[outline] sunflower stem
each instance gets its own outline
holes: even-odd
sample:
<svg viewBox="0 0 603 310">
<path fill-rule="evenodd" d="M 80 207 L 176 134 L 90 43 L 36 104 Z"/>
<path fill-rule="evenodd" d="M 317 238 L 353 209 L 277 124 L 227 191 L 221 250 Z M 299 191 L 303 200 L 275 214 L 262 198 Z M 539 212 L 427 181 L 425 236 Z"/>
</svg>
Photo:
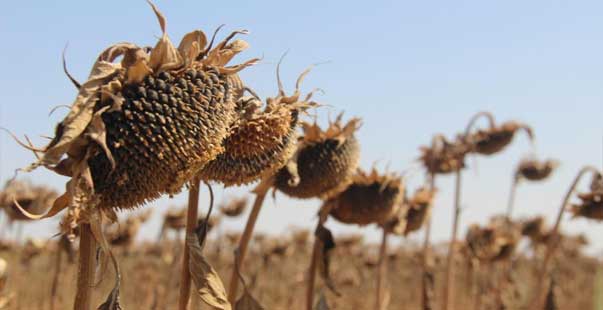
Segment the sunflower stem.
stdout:
<svg viewBox="0 0 603 310">
<path fill-rule="evenodd" d="M 253 234 L 254 228 L 265 197 L 272 184 L 273 177 L 261 181 L 254 191 L 256 195 L 252 210 L 247 220 L 245 228 L 238 245 L 238 259 L 236 259 L 234 263 L 235 265 L 231 274 L 229 285 L 228 297 L 231 304 L 234 304 L 236 301 L 239 283 L 239 280 L 237 272 L 242 272 L 242 267 L 249 243 Z"/>
<path fill-rule="evenodd" d="M 537 309 L 541 308 L 545 301 L 547 290 L 547 284 L 545 280 L 550 262 L 558 246 L 558 236 L 563 215 L 567 208 L 569 201 L 579 182 L 586 173 L 590 172 L 594 174 L 600 173 L 597 168 L 590 166 L 585 166 L 580 170 L 566 193 L 559 210 L 555 224 L 550 233 L 550 237 L 548 240 L 546 245 L 544 258 L 538 275 L 535 293 L 531 302 L 529 309 Z"/>
<path fill-rule="evenodd" d="M 56 308 L 55 307 L 60 278 L 61 272 L 62 251 L 63 251 L 59 242 L 57 249 L 57 251 L 55 261 L 55 268 L 51 287 L 50 304 L 50 308 L 51 310 L 55 310 Z"/>
<path fill-rule="evenodd" d="M 447 257 L 446 282 L 443 301 L 444 302 L 443 309 L 446 310 L 454 310 L 454 300 L 453 296 L 454 292 L 454 268 L 455 248 L 458 231 L 460 212 L 461 181 L 462 181 L 460 169 L 456 171 L 455 192 L 454 209 L 453 220 L 452 235 L 449 244 Z"/>
<path fill-rule="evenodd" d="M 88 310 L 92 309 L 91 305 L 92 293 L 92 288 L 94 285 L 95 263 L 96 241 L 93 235 L 89 224 L 82 224 L 80 227 L 80 238 L 79 257 L 77 283 L 77 289 L 74 304 L 74 310 Z"/>
<path fill-rule="evenodd" d="M 388 233 L 386 229 L 383 229 L 381 245 L 380 246 L 378 265 L 377 275 L 376 292 L 376 301 L 375 305 L 377 310 L 381 310 L 384 308 L 383 299 L 384 281 L 384 277 L 386 270 L 386 263 L 387 241 Z"/>
<path fill-rule="evenodd" d="M 190 296 L 191 282 L 191 278 L 189 266 L 189 249 L 186 245 L 186 241 L 195 231 L 197 224 L 198 210 L 199 198 L 200 178 L 196 176 L 191 182 L 191 186 L 189 190 L 186 226 L 186 234 L 183 254 L 182 259 L 180 288 L 179 295 L 178 310 L 186 310 L 188 307 Z"/>
<path fill-rule="evenodd" d="M 422 305 L 421 309 L 425 310 L 429 310 L 433 309 L 432 304 L 433 287 L 431 279 L 430 267 L 430 247 L 431 225 L 431 217 L 430 215 L 426 222 L 425 229 L 424 240 L 422 252 L 422 266 L 421 289 L 421 301 Z M 434 191 L 435 189 L 435 174 L 430 173 L 429 178 L 429 190 Z"/>
<path fill-rule="evenodd" d="M 506 218 L 510 221 L 514 209 L 516 193 L 519 181 L 518 174 L 516 173 L 513 178 L 509 194 L 507 209 Z"/>
</svg>

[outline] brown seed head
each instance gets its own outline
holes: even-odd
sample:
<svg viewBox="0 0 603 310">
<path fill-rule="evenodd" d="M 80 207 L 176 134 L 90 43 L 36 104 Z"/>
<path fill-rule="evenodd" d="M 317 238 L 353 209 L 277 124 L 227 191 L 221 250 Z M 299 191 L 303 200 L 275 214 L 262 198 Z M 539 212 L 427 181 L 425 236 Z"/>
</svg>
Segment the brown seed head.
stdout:
<svg viewBox="0 0 603 310">
<path fill-rule="evenodd" d="M 521 161 L 517 169 L 517 177 L 532 181 L 540 181 L 545 179 L 549 177 L 553 171 L 559 164 L 557 160 L 551 160 L 539 161 L 535 159 L 526 159 Z"/>
<path fill-rule="evenodd" d="M 404 232 L 405 237 L 410 233 L 419 230 L 423 225 L 428 220 L 431 215 L 431 211 L 432 203 L 434 197 L 436 193 L 436 190 L 431 190 L 427 188 L 419 188 L 415 193 L 413 197 L 407 202 L 409 207 L 408 212 L 406 217 L 407 223 Z"/>
<path fill-rule="evenodd" d="M 466 139 L 471 146 L 473 152 L 484 155 L 492 155 L 500 152 L 511 143 L 517 131 L 521 129 L 525 130 L 531 140 L 533 140 L 533 132 L 529 126 L 513 121 L 508 121 L 499 126 L 492 127 L 488 129 L 481 129 L 467 137 Z"/>
<path fill-rule="evenodd" d="M 350 183 L 359 163 L 360 146 L 354 135 L 360 124 L 360 120 L 356 118 L 349 120 L 345 125 L 341 123 L 342 114 L 340 114 L 334 122 L 329 124 L 328 129 L 324 131 L 316 124 L 302 123 L 304 135 L 299 144 L 295 155 L 288 164 L 277 173 L 275 183 L 276 188 L 289 196 L 302 199 L 318 197 L 322 199 L 327 199 L 341 193 Z"/>
<path fill-rule="evenodd" d="M 433 144 L 429 147 L 424 146 L 420 148 L 421 154 L 420 160 L 425 168 L 432 174 L 448 174 L 459 170 L 465 167 L 464 159 L 469 150 L 467 145 L 460 141 L 450 142 L 444 137 L 440 135 L 436 135 L 433 139 Z"/>
<path fill-rule="evenodd" d="M 237 217 L 241 215 L 245 210 L 247 205 L 248 200 L 247 197 L 242 197 L 238 198 L 232 199 L 227 203 L 220 206 L 220 212 L 226 216 L 229 217 Z"/>
<path fill-rule="evenodd" d="M 207 47 L 206 35 L 198 30 L 186 34 L 178 46 L 173 45 L 166 33 L 166 20 L 153 4 L 163 34 L 154 48 L 142 48 L 130 43 L 120 43 L 107 48 L 98 58 L 87 81 L 81 85 L 78 95 L 67 117 L 57 126 L 54 139 L 41 152 L 41 158 L 25 170 L 32 170 L 42 165 L 70 178 L 67 192 L 57 200 L 52 213 L 68 207 L 79 211 L 70 210 L 70 228 L 90 220 L 90 215 L 102 208 L 106 214 L 117 208 L 126 209 L 141 205 L 166 193 L 176 194 L 202 167 L 223 151 L 222 142 L 229 134 L 229 127 L 234 121 L 236 96 L 241 92 L 238 77 L 233 77 L 239 71 L 255 63 L 256 59 L 234 66 L 226 66 L 229 61 L 248 46 L 243 40 L 228 41 L 236 34 L 246 31 L 235 32 L 212 48 Z M 121 56 L 121 62 L 114 62 Z"/>
<path fill-rule="evenodd" d="M 298 79 L 295 92 L 292 96 L 287 96 L 279 84 L 279 94 L 273 98 L 268 98 L 264 110 L 260 110 L 261 102 L 256 98 L 243 98 L 239 101 L 237 110 L 239 117 L 230 128 L 229 135 L 223 142 L 225 152 L 220 154 L 200 171 L 201 179 L 221 182 L 226 186 L 246 184 L 271 175 L 277 170 L 284 166 L 287 161 L 294 153 L 296 142 L 296 132 L 300 114 L 313 104 L 310 100 L 312 94 L 301 100 L 299 88 L 304 76 L 310 71 L 306 70 Z"/>
<path fill-rule="evenodd" d="M 353 182 L 348 188 L 337 196 L 325 201 L 323 208 L 330 208 L 332 216 L 339 221 L 348 224 L 366 225 L 371 223 L 384 224 L 391 216 L 397 212 L 402 198 L 403 188 L 403 181 L 401 177 L 393 174 L 379 174 L 374 168 L 370 173 L 366 173 L 359 169 L 353 178 Z"/>
</svg>

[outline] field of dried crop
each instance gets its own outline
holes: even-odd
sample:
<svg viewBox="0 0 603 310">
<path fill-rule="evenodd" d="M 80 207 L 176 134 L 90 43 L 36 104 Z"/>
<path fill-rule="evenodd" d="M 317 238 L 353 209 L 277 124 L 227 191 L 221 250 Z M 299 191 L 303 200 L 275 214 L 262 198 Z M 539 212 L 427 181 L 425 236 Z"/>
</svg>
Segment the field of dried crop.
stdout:
<svg viewBox="0 0 603 310">
<path fill-rule="evenodd" d="M 73 309 L 77 310 L 172 309 L 185 310 L 207 308 L 226 310 L 291 309 L 319 310 L 334 309 L 474 309 L 594 309 L 601 306 L 603 293 L 601 265 L 597 259 L 583 255 L 589 236 L 567 234 L 564 226 L 569 216 L 603 222 L 603 173 L 600 168 L 581 161 L 573 180 L 567 180 L 567 191 L 551 224 L 542 216 L 518 218 L 514 209 L 523 194 L 516 190 L 527 183 L 538 185 L 557 175 L 558 160 L 538 153 L 537 128 L 518 119 L 498 120 L 492 112 L 479 111 L 458 122 L 458 132 L 436 133 L 418 149 L 414 160 L 403 171 L 361 167 L 361 142 L 357 133 L 362 130 L 362 115 L 344 115 L 343 110 L 323 124 L 317 118 L 328 104 L 314 98 L 321 89 L 302 91 L 302 86 L 315 64 L 298 73 L 293 89 L 286 89 L 280 75 L 286 52 L 275 66 L 274 96 L 260 97 L 248 83 L 247 75 L 263 58 L 236 58 L 251 46 L 241 38 L 248 30 L 233 30 L 225 36 L 219 26 L 210 36 L 201 30 L 190 30 L 179 42 L 169 39 L 167 17 L 149 1 L 161 33 L 152 47 L 125 42 L 110 45 L 97 56 L 87 79 L 81 84 L 69 72 L 63 58 L 64 72 L 78 93 L 68 111 L 45 146 L 35 146 L 26 134 L 23 141 L 6 129 L 18 145 L 33 153 L 32 163 L 19 169 L 0 191 L 1 234 L 14 225 L 49 218 L 61 219 L 52 241 L 0 242 L 0 309 Z M 468 158 L 485 162 L 515 146 L 518 135 L 528 139 L 521 156 L 506 168 L 510 176 L 506 212 L 472 224 L 464 231 L 460 222 L 466 173 L 475 169 Z M 292 199 L 317 201 L 316 220 L 281 237 L 253 233 L 266 198 L 277 192 Z M 454 176 L 453 195 L 448 204 L 451 214 L 451 230 L 447 242 L 434 244 L 431 236 L 432 214 L 443 176 Z M 136 242 L 141 227 L 148 221 L 153 209 L 141 209 L 151 201 L 183 192 L 189 196 L 185 206 L 165 212 L 157 241 Z M 361 231 L 365 226 L 375 227 L 383 238 L 377 244 L 366 244 L 359 235 L 339 236 L 330 230 L 334 221 Z M 63 186 L 26 182 L 24 176 L 40 167 L 68 179 Z M 213 188 L 250 187 L 250 195 L 216 203 Z M 246 224 L 233 233 L 215 232 L 224 217 L 236 218 L 246 213 Z M 419 234 L 420 244 L 410 246 L 408 235 Z M 200 189 L 207 187 L 209 195 L 200 203 Z M 60 194 L 51 188 L 65 188 Z"/>
<path fill-rule="evenodd" d="M 250 251 L 245 277 L 249 291 L 265 309 L 304 309 L 306 271 L 311 247 L 308 239 L 298 233 L 296 239 L 271 239 L 267 237 L 258 238 Z M 123 309 L 176 309 L 178 294 L 178 264 L 181 244 L 166 240 L 160 247 L 153 245 L 139 245 L 127 251 L 120 249 L 116 251 L 122 266 L 122 272 L 128 276 L 123 280 L 122 303 Z M 338 245 L 332 256 L 332 276 L 340 297 L 325 289 L 317 289 L 317 294 L 325 294 L 330 309 L 373 309 L 378 250 L 377 245 L 365 244 L 354 236 L 343 236 L 335 241 Z M 472 309 L 476 302 L 481 302 L 481 309 L 496 309 L 497 298 L 503 298 L 507 309 L 523 309 L 520 305 L 526 302 L 535 277 L 536 262 L 538 258 L 520 256 L 514 261 L 510 278 L 500 293 L 496 291 L 500 274 L 499 266 L 481 266 L 481 272 L 475 272 L 464 255 L 460 255 L 457 262 L 458 268 L 456 286 L 459 291 L 456 301 L 457 309 Z M 52 284 L 56 265 L 56 247 L 49 244 L 45 250 L 27 261 L 23 261 L 23 248 L 4 249 L 0 254 L 11 266 L 8 276 L 8 282 L 3 292 L 4 296 L 11 295 L 13 299 L 5 309 L 50 309 Z M 582 255 L 575 249 L 567 249 L 557 258 L 555 274 L 556 283 L 555 294 L 556 309 L 594 309 L 596 278 L 600 265 L 596 260 Z M 420 309 L 421 273 L 417 271 L 421 261 L 419 252 L 403 245 L 390 249 L 386 258 L 388 290 L 390 298 L 389 309 Z M 221 275 L 226 275 L 232 266 L 233 237 L 222 236 L 210 239 L 206 249 L 207 259 Z M 64 255 L 58 285 L 55 309 L 67 309 L 72 307 L 72 296 L 75 289 L 76 264 Z M 114 275 L 110 270 L 99 270 L 99 282 L 95 288 L 99 291 L 111 290 Z M 443 277 L 445 269 L 443 256 L 436 256 L 435 279 Z M 192 303 L 194 309 L 201 309 L 200 300 L 194 296 Z M 98 305 L 105 296 L 95 295 L 94 300 Z M 480 301 L 474 296 L 482 296 Z"/>
</svg>

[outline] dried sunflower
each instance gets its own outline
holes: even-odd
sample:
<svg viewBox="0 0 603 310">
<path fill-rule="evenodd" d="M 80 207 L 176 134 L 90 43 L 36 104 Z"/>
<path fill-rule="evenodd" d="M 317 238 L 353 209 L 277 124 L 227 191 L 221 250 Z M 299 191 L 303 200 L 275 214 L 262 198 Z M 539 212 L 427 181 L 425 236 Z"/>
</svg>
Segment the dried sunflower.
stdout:
<svg viewBox="0 0 603 310">
<path fill-rule="evenodd" d="M 44 149 L 35 151 L 43 154 L 39 160 L 26 169 L 30 171 L 41 165 L 70 178 L 66 193 L 58 198 L 48 216 L 69 207 L 69 219 L 64 230 L 73 229 L 79 222 L 87 222 L 96 209 L 113 218 L 113 210 L 133 208 L 158 197 L 163 193 L 174 194 L 206 164 L 223 151 L 222 142 L 229 134 L 228 130 L 235 117 L 235 100 L 240 96 L 242 84 L 236 73 L 258 60 L 254 59 L 240 65 L 225 66 L 235 55 L 248 47 L 242 39 L 228 43 L 237 34 L 245 31 L 234 32 L 213 48 L 211 42 L 208 47 L 205 34 L 199 30 L 186 34 L 177 48 L 172 44 L 166 33 L 166 20 L 152 3 L 163 34 L 154 48 L 142 48 L 130 43 L 122 43 L 111 46 L 101 53 L 94 65 L 87 81 L 83 83 L 67 117 L 56 128 L 55 137 Z M 120 63 L 113 62 L 120 56 Z"/>
<path fill-rule="evenodd" d="M 541 161 L 534 159 L 525 159 L 520 162 L 516 174 L 518 178 L 523 178 L 530 181 L 540 181 L 545 179 L 549 177 L 555 168 L 559 165 L 558 161 L 554 160 L 550 160 Z"/>
<path fill-rule="evenodd" d="M 203 168 L 200 173 L 201 179 L 218 181 L 226 186 L 246 184 L 273 175 L 275 171 L 283 167 L 295 151 L 299 114 L 315 103 L 310 101 L 313 93 L 309 94 L 301 101 L 299 87 L 310 69 L 303 72 L 298 78 L 295 91 L 291 97 L 286 95 L 278 74 L 279 69 L 277 66 L 277 74 L 279 89 L 278 95 L 273 98 L 267 98 L 264 110 L 260 110 L 262 102 L 256 97 L 245 97 L 239 101 L 236 109 L 238 117 L 234 124 L 230 128 L 229 136 L 223 141 L 224 152 L 220 154 Z"/>
<path fill-rule="evenodd" d="M 0 193 L 0 209 L 5 211 L 10 221 L 15 221 L 28 220 L 29 218 L 18 212 L 15 211 L 16 204 L 18 204 L 24 209 L 31 213 L 37 214 L 46 212 L 52 205 L 58 194 L 53 190 L 43 186 L 35 186 L 27 182 L 14 180 L 6 183 L 4 189 Z"/>
<path fill-rule="evenodd" d="M 353 182 L 340 194 L 326 201 L 323 206 L 323 209 L 330 209 L 330 215 L 342 223 L 351 224 L 365 225 L 373 223 L 382 224 L 392 217 L 391 216 L 397 212 L 402 199 L 403 187 L 403 181 L 401 177 L 393 174 L 379 174 L 374 168 L 369 174 L 359 169 L 353 178 Z"/>
<path fill-rule="evenodd" d="M 483 262 L 494 262 L 510 258 L 514 251 L 519 240 L 518 232 L 515 230 L 504 229 L 503 227 L 495 225 L 489 225 L 483 228 L 475 224 L 470 226 L 466 236 L 466 241 L 472 255 L 479 260 Z"/>
<path fill-rule="evenodd" d="M 406 236 L 412 232 L 419 230 L 430 217 L 431 215 L 432 204 L 436 191 L 425 187 L 418 189 L 413 196 L 408 202 L 409 208 L 406 217 L 407 224 L 403 234 Z"/>
<path fill-rule="evenodd" d="M 495 126 L 492 123 L 490 128 L 485 130 L 482 129 L 477 131 L 477 132 L 466 137 L 470 144 L 473 152 L 484 155 L 492 155 L 501 151 L 510 144 L 513 139 L 516 132 L 521 129 L 525 131 L 530 139 L 533 140 L 533 133 L 530 127 L 521 123 L 513 121 L 508 121 L 499 126 Z"/>
<path fill-rule="evenodd" d="M 353 133 L 360 127 L 360 119 L 353 118 L 343 125 L 341 121 L 343 114 L 339 114 L 334 123 L 330 123 L 328 128 L 325 132 L 316 124 L 302 123 L 304 135 L 300 140 L 297 152 L 290 162 L 276 174 L 275 183 L 276 188 L 289 196 L 297 198 L 309 198 L 318 197 L 322 199 L 327 199 L 343 191 L 352 181 L 352 177 L 358 165 L 360 150 L 359 144 Z"/>
<path fill-rule="evenodd" d="M 464 159 L 469 150 L 467 145 L 459 141 L 450 142 L 443 135 L 436 135 L 434 139 L 431 147 L 426 147 L 424 146 L 420 147 L 421 155 L 420 160 L 425 168 L 432 174 L 449 174 L 465 168 L 465 164 Z"/>
<path fill-rule="evenodd" d="M 240 197 L 242 198 L 238 198 L 230 200 L 227 204 L 222 205 L 220 208 L 220 212 L 226 216 L 231 217 L 236 217 L 242 214 L 245 210 L 246 209 L 248 200 L 247 197 Z"/>
</svg>

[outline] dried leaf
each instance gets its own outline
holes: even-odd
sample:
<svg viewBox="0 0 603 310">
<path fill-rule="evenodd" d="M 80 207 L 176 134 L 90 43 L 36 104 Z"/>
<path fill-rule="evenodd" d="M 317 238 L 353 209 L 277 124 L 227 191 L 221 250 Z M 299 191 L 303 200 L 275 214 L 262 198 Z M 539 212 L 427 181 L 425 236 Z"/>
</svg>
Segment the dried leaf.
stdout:
<svg viewBox="0 0 603 310">
<path fill-rule="evenodd" d="M 189 267 L 192 279 L 198 291 L 199 297 L 208 305 L 217 309 L 228 310 L 233 309 L 228 301 L 226 292 L 223 284 L 219 276 L 215 270 L 204 258 L 202 252 L 202 248 L 199 243 L 199 239 L 196 234 L 191 234 L 187 238 L 186 243 L 190 251 L 190 260 Z"/>
<path fill-rule="evenodd" d="M 261 310 L 265 309 L 265 308 L 261 306 L 257 300 L 256 301 L 246 289 L 241 297 L 236 303 L 234 309 L 237 310 Z"/>
<path fill-rule="evenodd" d="M 323 280 L 328 288 L 339 297 L 341 295 L 337 290 L 331 277 L 330 276 L 330 255 L 332 251 L 335 247 L 335 242 L 331 231 L 320 224 L 317 228 L 315 233 L 320 243 L 319 262 L 319 272 Z"/>
<path fill-rule="evenodd" d="M 192 63 L 203 50 L 207 43 L 207 39 L 204 33 L 200 30 L 196 30 L 186 34 L 182 39 L 178 47 L 178 51 L 185 60 L 186 63 L 188 64 Z"/>
</svg>

